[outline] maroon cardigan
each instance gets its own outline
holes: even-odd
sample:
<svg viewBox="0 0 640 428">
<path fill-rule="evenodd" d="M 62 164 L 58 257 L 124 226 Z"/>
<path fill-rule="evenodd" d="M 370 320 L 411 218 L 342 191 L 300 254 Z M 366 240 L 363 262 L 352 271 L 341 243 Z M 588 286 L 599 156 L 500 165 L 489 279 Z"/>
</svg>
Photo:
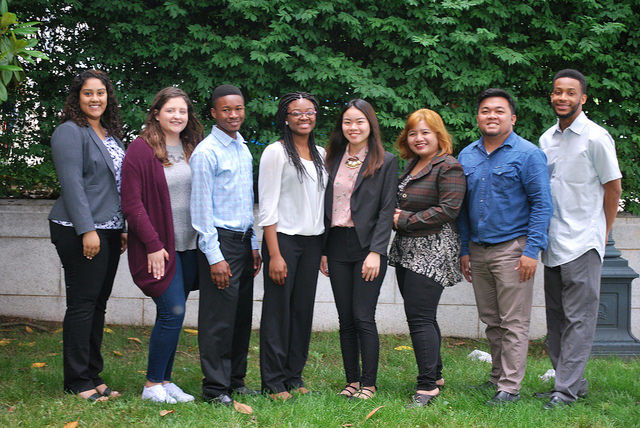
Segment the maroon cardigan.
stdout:
<svg viewBox="0 0 640 428">
<path fill-rule="evenodd" d="M 139 136 L 130 144 L 123 162 L 121 187 L 122 209 L 128 224 L 128 259 L 130 271 L 134 282 L 147 296 L 158 297 L 167 289 L 175 273 L 176 263 L 175 238 L 169 191 L 162 164 L 154 155 L 152 148 Z M 163 248 L 169 253 L 169 259 L 165 265 L 165 275 L 157 281 L 148 270 L 147 254 L 161 250 Z"/>
</svg>

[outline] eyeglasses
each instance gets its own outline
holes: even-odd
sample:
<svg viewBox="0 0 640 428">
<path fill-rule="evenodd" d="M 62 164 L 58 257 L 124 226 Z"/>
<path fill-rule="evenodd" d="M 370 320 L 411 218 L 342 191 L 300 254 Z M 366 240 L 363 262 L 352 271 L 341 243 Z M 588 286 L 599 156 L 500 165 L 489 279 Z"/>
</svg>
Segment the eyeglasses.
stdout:
<svg viewBox="0 0 640 428">
<path fill-rule="evenodd" d="M 303 116 L 310 117 L 314 117 L 317 113 L 317 112 L 313 110 L 311 110 L 304 112 L 296 111 L 288 112 L 288 115 L 290 115 L 294 117 L 295 118 L 299 118 Z"/>
</svg>

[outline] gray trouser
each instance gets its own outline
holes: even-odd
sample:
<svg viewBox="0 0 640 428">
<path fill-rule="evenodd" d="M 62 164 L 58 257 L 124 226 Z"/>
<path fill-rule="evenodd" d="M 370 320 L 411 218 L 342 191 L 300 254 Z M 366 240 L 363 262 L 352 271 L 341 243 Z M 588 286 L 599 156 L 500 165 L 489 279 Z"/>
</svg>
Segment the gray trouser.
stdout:
<svg viewBox="0 0 640 428">
<path fill-rule="evenodd" d="M 485 332 L 489 342 L 492 358 L 491 382 L 497 385 L 498 390 L 514 394 L 519 392 L 526 367 L 533 288 L 533 277 L 524 283 L 519 280 L 520 272 L 515 270 L 526 244 L 526 237 L 521 237 L 497 245 L 485 247 L 470 242 L 470 254 L 472 281 L 480 320 L 487 325 Z"/>
<path fill-rule="evenodd" d="M 586 394 L 588 386 L 587 381 L 583 376 L 586 364 L 590 354 L 596 327 L 600 288 L 601 260 L 596 250 L 592 249 L 576 259 L 556 267 L 545 267 L 544 281 L 547 327 L 547 344 L 551 361 L 556 373 L 553 394 L 567 401 L 575 401 L 578 397 Z"/>
</svg>

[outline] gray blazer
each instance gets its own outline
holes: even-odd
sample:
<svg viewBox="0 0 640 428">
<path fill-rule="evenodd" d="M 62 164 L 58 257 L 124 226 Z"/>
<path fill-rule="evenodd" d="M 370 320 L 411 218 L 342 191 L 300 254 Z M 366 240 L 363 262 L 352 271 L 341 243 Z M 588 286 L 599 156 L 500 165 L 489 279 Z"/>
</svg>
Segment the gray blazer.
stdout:
<svg viewBox="0 0 640 428">
<path fill-rule="evenodd" d="M 110 155 L 105 145 L 90 126 L 82 127 L 71 121 L 66 121 L 55 129 L 51 141 L 52 155 L 61 189 L 61 196 L 55 203 L 49 215 L 49 220 L 59 220 L 72 222 L 78 235 L 95 229 L 94 224 L 106 222 L 114 217 L 120 209 L 120 198 L 115 179 L 115 169 Z M 124 149 L 123 143 L 119 139 L 114 138 L 119 145 Z"/>
</svg>

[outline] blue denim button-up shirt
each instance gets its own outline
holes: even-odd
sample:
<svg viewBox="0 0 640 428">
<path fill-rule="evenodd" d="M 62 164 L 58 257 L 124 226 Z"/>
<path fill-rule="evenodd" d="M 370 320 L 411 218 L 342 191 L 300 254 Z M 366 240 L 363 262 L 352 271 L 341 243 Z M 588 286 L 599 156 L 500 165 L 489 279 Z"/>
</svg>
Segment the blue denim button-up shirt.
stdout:
<svg viewBox="0 0 640 428">
<path fill-rule="evenodd" d="M 547 232 L 550 219 L 553 211 L 546 157 L 540 149 L 512 131 L 500 147 L 488 154 L 483 145 L 483 138 L 474 142 L 461 151 L 458 158 L 463 167 L 467 182 L 467 190 L 462 210 L 457 220 L 462 246 L 461 255 L 469 255 L 469 241 L 493 244 L 503 242 L 522 236 L 527 237 L 524 255 L 536 259 L 540 251 L 545 249 L 548 243 Z"/>
</svg>

